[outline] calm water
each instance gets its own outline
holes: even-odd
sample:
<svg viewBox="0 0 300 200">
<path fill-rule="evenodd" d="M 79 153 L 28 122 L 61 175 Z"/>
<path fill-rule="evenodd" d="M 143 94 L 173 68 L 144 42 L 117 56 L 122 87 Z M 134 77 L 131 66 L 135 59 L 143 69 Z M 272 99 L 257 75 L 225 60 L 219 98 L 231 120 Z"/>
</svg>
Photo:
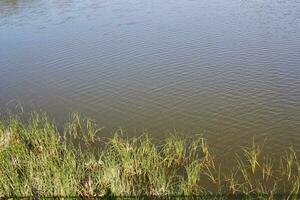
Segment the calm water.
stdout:
<svg viewBox="0 0 300 200">
<path fill-rule="evenodd" d="M 0 109 L 4 111 L 20 103 L 25 107 L 31 109 L 41 109 L 47 112 L 59 122 L 65 120 L 70 112 L 78 111 L 97 120 L 98 124 L 109 130 L 124 126 L 128 131 L 146 129 L 156 137 L 161 137 L 169 131 L 174 130 L 190 135 L 202 132 L 221 151 L 227 153 L 238 146 L 248 144 L 254 135 L 259 139 L 268 138 L 268 148 L 277 153 L 293 144 L 299 152 L 300 148 L 300 0 L 0 0 Z"/>
</svg>

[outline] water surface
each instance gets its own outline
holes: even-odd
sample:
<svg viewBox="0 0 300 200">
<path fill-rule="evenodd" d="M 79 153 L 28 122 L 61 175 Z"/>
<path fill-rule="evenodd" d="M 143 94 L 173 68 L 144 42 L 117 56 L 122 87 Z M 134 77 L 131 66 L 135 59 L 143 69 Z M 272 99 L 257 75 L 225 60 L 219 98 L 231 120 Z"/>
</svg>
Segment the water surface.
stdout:
<svg viewBox="0 0 300 200">
<path fill-rule="evenodd" d="M 228 153 L 238 146 L 248 144 L 254 135 L 259 139 L 268 138 L 268 148 L 276 153 L 293 144 L 298 151 L 300 147 L 300 0 L 294 0 L 59 0 L 0 0 L 0 107 L 2 111 L 19 103 L 30 109 L 42 109 L 51 115 L 56 121 L 61 122 L 66 119 L 69 112 L 79 112 L 96 120 L 99 125 L 111 130 L 122 127 L 129 131 L 146 129 L 156 137 L 161 137 L 169 131 L 176 130 L 187 135 L 203 134 L 222 152 Z"/>
</svg>

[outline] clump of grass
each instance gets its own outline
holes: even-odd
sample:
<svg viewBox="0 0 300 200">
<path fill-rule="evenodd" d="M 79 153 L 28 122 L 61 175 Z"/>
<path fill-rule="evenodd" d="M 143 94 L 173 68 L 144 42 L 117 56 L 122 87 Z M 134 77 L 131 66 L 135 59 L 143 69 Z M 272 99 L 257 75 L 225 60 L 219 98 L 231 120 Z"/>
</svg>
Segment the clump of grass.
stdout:
<svg viewBox="0 0 300 200">
<path fill-rule="evenodd" d="M 33 197 L 66 196 L 95 197 L 108 195 L 125 196 L 141 196 L 170 197 L 176 195 L 182 196 L 193 195 L 202 195 L 210 197 L 214 195 L 245 195 L 248 199 L 254 198 L 271 199 L 280 194 L 286 194 L 285 198 L 296 198 L 300 190 L 300 165 L 297 159 L 297 154 L 293 149 L 289 149 L 286 154 L 280 158 L 280 165 L 276 166 L 271 158 L 263 154 L 263 150 L 253 141 L 252 147 L 243 149 L 243 154 L 236 157 L 237 165 L 232 166 L 231 173 L 222 172 L 221 164 L 216 162 L 215 157 L 211 152 L 206 140 L 202 137 L 198 136 L 189 140 L 172 135 L 160 143 L 155 143 L 146 133 L 138 137 L 128 138 L 120 129 L 112 138 L 106 139 L 101 136 L 101 132 L 91 120 L 83 119 L 77 114 L 72 115 L 69 123 L 67 123 L 63 131 L 59 131 L 54 124 L 50 122 L 46 116 L 35 113 L 26 121 L 13 117 L 8 121 L 0 121 L 0 197 L 21 197 L 28 196 Z"/>
</svg>

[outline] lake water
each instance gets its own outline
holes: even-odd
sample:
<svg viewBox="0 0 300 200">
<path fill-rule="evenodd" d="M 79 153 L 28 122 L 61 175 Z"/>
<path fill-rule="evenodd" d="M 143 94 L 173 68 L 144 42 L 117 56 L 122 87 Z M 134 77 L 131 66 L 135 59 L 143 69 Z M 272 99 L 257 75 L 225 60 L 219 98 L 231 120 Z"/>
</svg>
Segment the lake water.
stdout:
<svg viewBox="0 0 300 200">
<path fill-rule="evenodd" d="M 65 121 L 69 112 L 79 112 L 94 119 L 109 132 L 120 127 L 136 133 L 144 129 L 157 138 L 162 137 L 170 131 L 175 131 L 190 136 L 194 134 L 204 134 L 211 144 L 226 154 L 240 146 L 251 143 L 253 135 L 260 140 L 267 138 L 267 147 L 273 152 L 279 152 L 291 145 L 300 151 L 300 0 L 0 0 L 0 108 L 2 112 L 18 104 L 33 110 L 40 109 L 45 111 L 59 123 Z"/>
</svg>

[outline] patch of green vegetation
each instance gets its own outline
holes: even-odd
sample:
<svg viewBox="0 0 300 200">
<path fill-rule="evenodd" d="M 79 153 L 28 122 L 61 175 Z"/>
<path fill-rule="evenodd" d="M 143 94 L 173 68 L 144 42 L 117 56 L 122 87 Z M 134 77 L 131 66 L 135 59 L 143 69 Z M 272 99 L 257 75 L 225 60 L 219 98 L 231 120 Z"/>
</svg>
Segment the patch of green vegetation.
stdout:
<svg viewBox="0 0 300 200">
<path fill-rule="evenodd" d="M 116 196 L 170 197 L 175 196 L 199 195 L 203 197 L 221 196 L 225 198 L 234 195 L 243 195 L 249 198 L 273 199 L 278 195 L 284 195 L 285 199 L 296 199 L 300 189 L 300 165 L 295 152 L 292 148 L 288 149 L 286 155 L 276 159 L 280 160 L 279 165 L 275 165 L 271 157 L 263 155 L 263 151 L 254 141 L 251 147 L 243 149 L 243 154 L 235 156 L 236 165 L 231 167 L 230 173 L 223 170 L 211 152 L 205 139 L 201 137 L 196 137 L 191 140 L 173 136 L 160 143 L 153 142 L 151 138 L 146 134 L 133 138 L 129 138 L 120 130 L 111 138 L 104 138 L 91 120 L 87 119 L 81 119 L 78 114 L 73 114 L 70 120 L 61 133 L 57 128 L 46 116 L 35 113 L 25 122 L 17 117 L 12 117 L 8 120 L 0 122 L 0 197 L 22 197 L 26 196 L 35 197 L 64 196 L 95 197 L 106 196 L 112 198 Z"/>
</svg>

